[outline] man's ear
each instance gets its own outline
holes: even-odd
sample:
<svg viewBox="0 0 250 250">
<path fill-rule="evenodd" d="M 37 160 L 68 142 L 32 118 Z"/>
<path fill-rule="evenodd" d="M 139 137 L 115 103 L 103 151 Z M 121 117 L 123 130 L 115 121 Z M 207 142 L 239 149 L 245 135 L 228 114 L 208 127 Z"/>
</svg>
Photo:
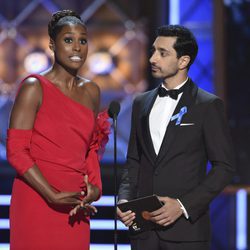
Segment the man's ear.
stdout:
<svg viewBox="0 0 250 250">
<path fill-rule="evenodd" d="M 55 44 L 53 40 L 50 38 L 49 47 L 52 52 L 54 52 L 55 48 Z"/>
<path fill-rule="evenodd" d="M 179 67 L 180 69 L 184 69 L 187 68 L 190 61 L 190 56 L 186 55 L 182 56 L 179 58 Z"/>
</svg>

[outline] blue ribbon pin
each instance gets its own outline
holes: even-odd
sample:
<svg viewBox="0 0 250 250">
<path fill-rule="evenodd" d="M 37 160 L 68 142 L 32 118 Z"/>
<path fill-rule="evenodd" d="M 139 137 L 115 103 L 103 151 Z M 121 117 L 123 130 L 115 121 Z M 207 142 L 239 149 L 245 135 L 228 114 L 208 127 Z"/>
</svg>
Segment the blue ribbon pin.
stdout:
<svg viewBox="0 0 250 250">
<path fill-rule="evenodd" d="M 187 113 L 187 107 L 185 106 L 181 108 L 179 112 L 180 113 L 178 113 L 175 115 L 171 117 L 171 121 L 176 120 L 175 126 L 176 125 L 180 125 L 182 118 L 185 113 Z"/>
</svg>

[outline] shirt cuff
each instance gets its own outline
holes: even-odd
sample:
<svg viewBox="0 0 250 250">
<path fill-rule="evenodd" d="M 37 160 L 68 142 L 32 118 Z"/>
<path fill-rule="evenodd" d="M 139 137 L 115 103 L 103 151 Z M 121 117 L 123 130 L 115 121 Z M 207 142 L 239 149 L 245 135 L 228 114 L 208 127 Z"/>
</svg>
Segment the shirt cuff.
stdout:
<svg viewBox="0 0 250 250">
<path fill-rule="evenodd" d="M 182 210 L 185 217 L 187 220 L 189 217 L 189 216 L 185 208 L 182 203 L 179 199 L 176 200 L 179 202 L 181 210 Z"/>
<path fill-rule="evenodd" d="M 124 203 L 129 201 L 125 199 L 121 199 L 116 203 L 119 204 Z"/>
</svg>

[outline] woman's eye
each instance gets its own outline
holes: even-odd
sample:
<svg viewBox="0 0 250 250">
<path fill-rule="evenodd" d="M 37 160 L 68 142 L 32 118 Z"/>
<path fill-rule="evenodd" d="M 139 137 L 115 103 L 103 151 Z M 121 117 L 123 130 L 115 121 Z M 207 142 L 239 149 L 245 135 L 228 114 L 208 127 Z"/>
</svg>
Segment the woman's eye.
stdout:
<svg viewBox="0 0 250 250">
<path fill-rule="evenodd" d="M 85 39 L 81 39 L 80 42 L 82 44 L 86 44 L 87 42 L 87 40 Z"/>
<path fill-rule="evenodd" d="M 70 38 L 66 38 L 63 40 L 67 43 L 71 43 L 72 41 L 72 39 Z"/>
</svg>

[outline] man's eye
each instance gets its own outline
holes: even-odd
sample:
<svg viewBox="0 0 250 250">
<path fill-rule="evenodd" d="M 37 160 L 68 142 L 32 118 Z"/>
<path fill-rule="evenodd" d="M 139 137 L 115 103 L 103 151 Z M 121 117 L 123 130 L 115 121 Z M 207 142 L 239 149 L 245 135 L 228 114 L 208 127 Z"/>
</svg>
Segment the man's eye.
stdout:
<svg viewBox="0 0 250 250">
<path fill-rule="evenodd" d="M 81 39 L 80 42 L 82 44 L 86 44 L 87 42 L 87 40 L 85 39 Z"/>
<path fill-rule="evenodd" d="M 166 52 L 162 52 L 160 53 L 161 57 L 166 57 L 167 55 L 167 53 Z"/>
<path fill-rule="evenodd" d="M 66 38 L 63 40 L 67 43 L 71 43 L 72 41 L 72 39 L 70 38 Z"/>
</svg>

